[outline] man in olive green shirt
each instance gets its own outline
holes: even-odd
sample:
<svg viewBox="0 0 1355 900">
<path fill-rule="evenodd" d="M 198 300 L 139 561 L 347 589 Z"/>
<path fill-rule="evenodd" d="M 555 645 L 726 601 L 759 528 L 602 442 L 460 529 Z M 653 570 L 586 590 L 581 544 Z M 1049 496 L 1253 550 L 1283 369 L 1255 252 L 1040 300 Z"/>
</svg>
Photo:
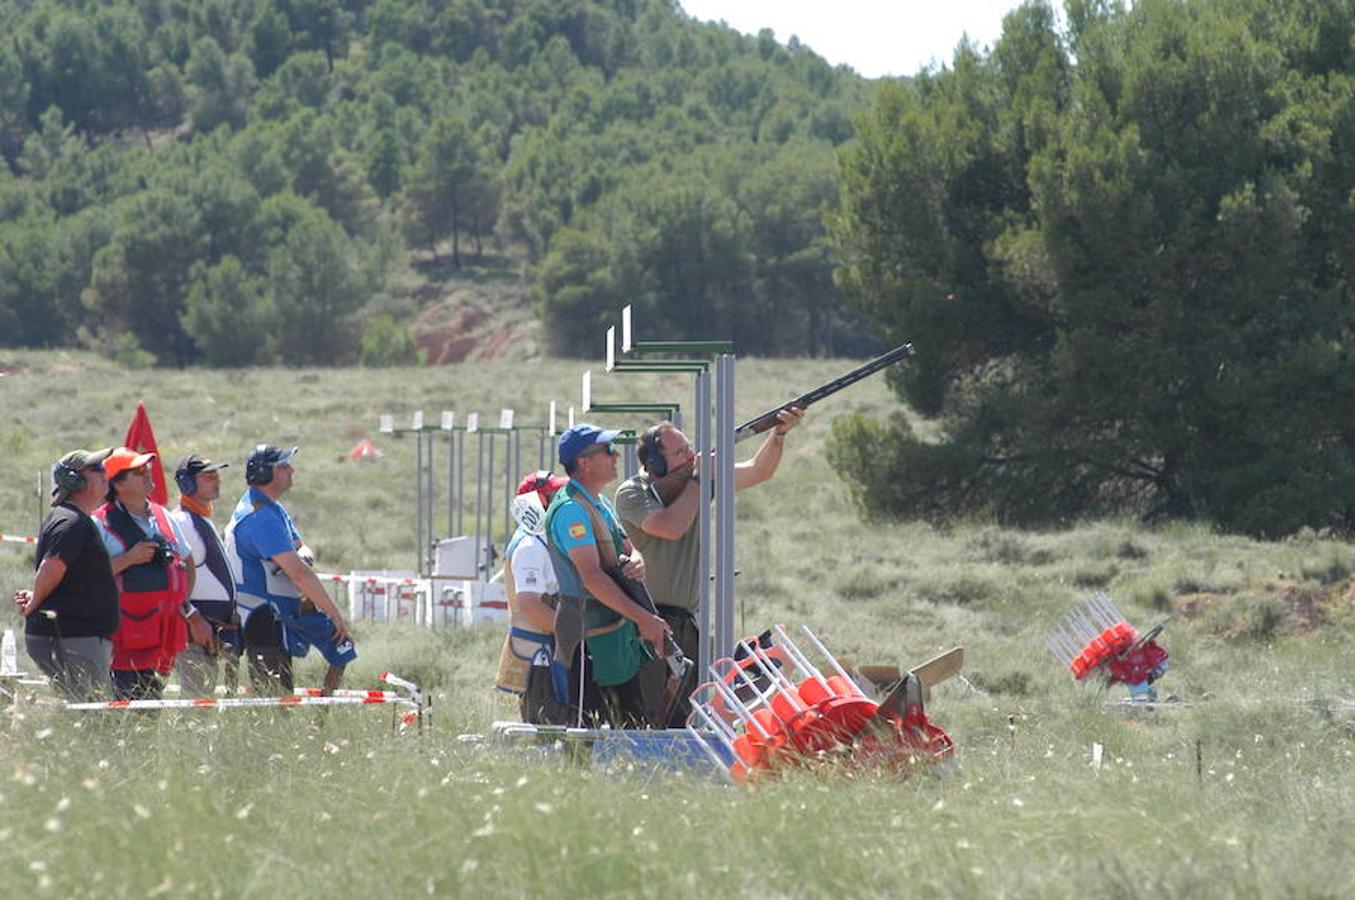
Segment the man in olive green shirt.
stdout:
<svg viewBox="0 0 1355 900">
<path fill-rule="evenodd" d="M 671 422 L 663 422 L 647 430 L 637 446 L 643 471 L 622 483 L 615 495 L 615 506 L 630 539 L 646 560 L 646 581 L 659 612 L 668 623 L 685 656 L 694 661 L 698 659 L 700 636 L 694 618 L 699 603 L 702 574 L 699 563 L 699 537 L 696 522 L 703 490 L 698 457 L 686 436 Z M 793 408 L 779 412 L 778 421 L 752 459 L 735 465 L 734 490 L 751 487 L 772 478 L 780 462 L 785 434 L 802 422 L 803 409 Z M 656 727 L 682 727 L 689 712 L 688 697 L 676 698 L 667 723 L 657 721 L 668 670 L 663 660 L 654 660 L 640 673 Z M 711 496 L 708 483 L 704 495 Z"/>
</svg>

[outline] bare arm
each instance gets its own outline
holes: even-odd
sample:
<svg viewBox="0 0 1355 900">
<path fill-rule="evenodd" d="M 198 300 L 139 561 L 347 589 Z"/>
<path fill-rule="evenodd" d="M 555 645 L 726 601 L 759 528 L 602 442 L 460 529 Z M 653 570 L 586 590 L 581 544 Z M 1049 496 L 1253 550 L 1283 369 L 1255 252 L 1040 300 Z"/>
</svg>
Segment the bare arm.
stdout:
<svg viewBox="0 0 1355 900">
<path fill-rule="evenodd" d="M 301 592 L 303 597 L 309 600 L 332 621 L 336 629 L 335 640 L 351 639 L 343 616 L 312 569 L 303 562 L 295 550 L 278 554 L 272 557 L 272 561 L 281 569 Z"/>
<path fill-rule="evenodd" d="M 187 589 L 186 597 L 192 597 L 196 581 L 196 566 L 194 565 L 191 556 L 184 561 L 187 577 Z"/>
<path fill-rule="evenodd" d="M 35 575 L 32 591 L 15 591 L 14 600 L 21 615 L 26 617 L 39 608 L 48 596 L 63 579 L 67 571 L 67 565 L 56 556 L 45 556 Z"/>
<path fill-rule="evenodd" d="M 803 417 L 803 410 L 796 406 L 778 413 L 778 425 L 768 432 L 760 448 L 751 460 L 735 465 L 734 490 L 740 490 L 757 485 L 768 480 L 775 474 L 781 459 L 785 433 L 799 425 Z"/>
<path fill-rule="evenodd" d="M 554 609 L 546 603 L 541 593 L 535 592 L 517 592 L 512 601 L 515 611 L 535 630 L 543 634 L 552 634 L 554 630 Z"/>
<path fill-rule="evenodd" d="M 700 484 L 697 479 L 689 477 L 674 500 L 670 504 L 646 514 L 639 526 L 647 534 L 663 540 L 676 540 L 682 537 L 690 528 L 698 515 L 701 492 Z M 736 487 L 738 482 L 736 471 Z"/>
<path fill-rule="evenodd" d="M 110 558 L 111 563 L 114 574 L 119 574 L 131 566 L 145 563 L 151 560 L 158 546 L 154 541 L 144 540 L 135 544 L 124 553 Z"/>
</svg>

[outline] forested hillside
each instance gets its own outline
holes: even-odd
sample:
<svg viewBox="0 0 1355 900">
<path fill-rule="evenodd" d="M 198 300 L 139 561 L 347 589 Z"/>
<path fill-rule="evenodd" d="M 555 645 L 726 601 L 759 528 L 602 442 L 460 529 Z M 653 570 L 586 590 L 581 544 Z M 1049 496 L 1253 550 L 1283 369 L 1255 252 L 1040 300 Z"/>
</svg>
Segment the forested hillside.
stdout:
<svg viewBox="0 0 1355 900">
<path fill-rule="evenodd" d="M 1109 514 L 1202 518 L 1232 529 L 1276 537 L 1309 526 L 1355 529 L 1355 6 L 1337 0 L 1068 0 L 1066 28 L 1047 3 L 1029 3 L 1006 19 L 1002 38 L 986 56 L 961 50 L 948 70 L 880 89 L 856 141 L 844 152 L 843 205 L 833 229 L 843 285 L 886 334 L 924 347 L 896 384 L 911 407 L 944 423 L 941 441 L 913 434 L 901 418 L 890 426 L 862 419 L 840 428 L 836 460 L 857 479 L 862 501 L 875 512 L 934 518 L 989 514 L 1007 522 L 1044 525 Z"/>
<path fill-rule="evenodd" d="M 507 284 L 490 303 L 530 294 L 552 351 L 597 354 L 599 322 L 623 303 L 634 303 L 648 330 L 676 337 L 734 337 L 743 353 L 859 352 L 865 347 L 833 284 L 821 213 L 836 204 L 836 148 L 848 140 L 872 87 L 846 69 L 834 69 L 806 48 L 694 22 L 667 0 L 10 0 L 0 10 L 0 346 L 93 346 L 129 364 L 387 364 L 414 360 L 409 322 L 461 280 Z"/>
</svg>

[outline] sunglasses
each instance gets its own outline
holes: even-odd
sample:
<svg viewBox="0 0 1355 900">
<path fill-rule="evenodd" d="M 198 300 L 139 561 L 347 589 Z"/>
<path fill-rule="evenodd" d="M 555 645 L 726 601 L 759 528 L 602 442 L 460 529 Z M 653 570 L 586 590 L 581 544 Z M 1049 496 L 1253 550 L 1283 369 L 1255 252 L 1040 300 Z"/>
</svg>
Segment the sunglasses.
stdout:
<svg viewBox="0 0 1355 900">
<path fill-rule="evenodd" d="M 607 444 L 594 446 L 579 454 L 579 458 L 605 453 L 609 456 L 617 456 L 617 451 L 614 444 L 609 443 Z"/>
</svg>

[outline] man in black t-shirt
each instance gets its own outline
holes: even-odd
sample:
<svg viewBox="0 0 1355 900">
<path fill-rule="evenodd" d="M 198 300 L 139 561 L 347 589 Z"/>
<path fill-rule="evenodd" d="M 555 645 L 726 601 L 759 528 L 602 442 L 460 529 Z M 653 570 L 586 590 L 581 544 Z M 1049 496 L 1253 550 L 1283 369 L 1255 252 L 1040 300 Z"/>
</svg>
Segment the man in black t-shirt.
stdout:
<svg viewBox="0 0 1355 900">
<path fill-rule="evenodd" d="M 14 600 L 25 621 L 25 642 L 28 655 L 62 695 L 74 700 L 104 699 L 111 691 L 111 638 L 120 625 L 120 614 L 117 584 L 99 530 L 89 513 L 102 503 L 108 487 L 102 464 L 112 448 L 98 451 L 77 450 L 65 455 L 53 468 L 53 509 L 44 523 L 36 547 L 37 570 L 32 589 L 15 591 Z"/>
</svg>

